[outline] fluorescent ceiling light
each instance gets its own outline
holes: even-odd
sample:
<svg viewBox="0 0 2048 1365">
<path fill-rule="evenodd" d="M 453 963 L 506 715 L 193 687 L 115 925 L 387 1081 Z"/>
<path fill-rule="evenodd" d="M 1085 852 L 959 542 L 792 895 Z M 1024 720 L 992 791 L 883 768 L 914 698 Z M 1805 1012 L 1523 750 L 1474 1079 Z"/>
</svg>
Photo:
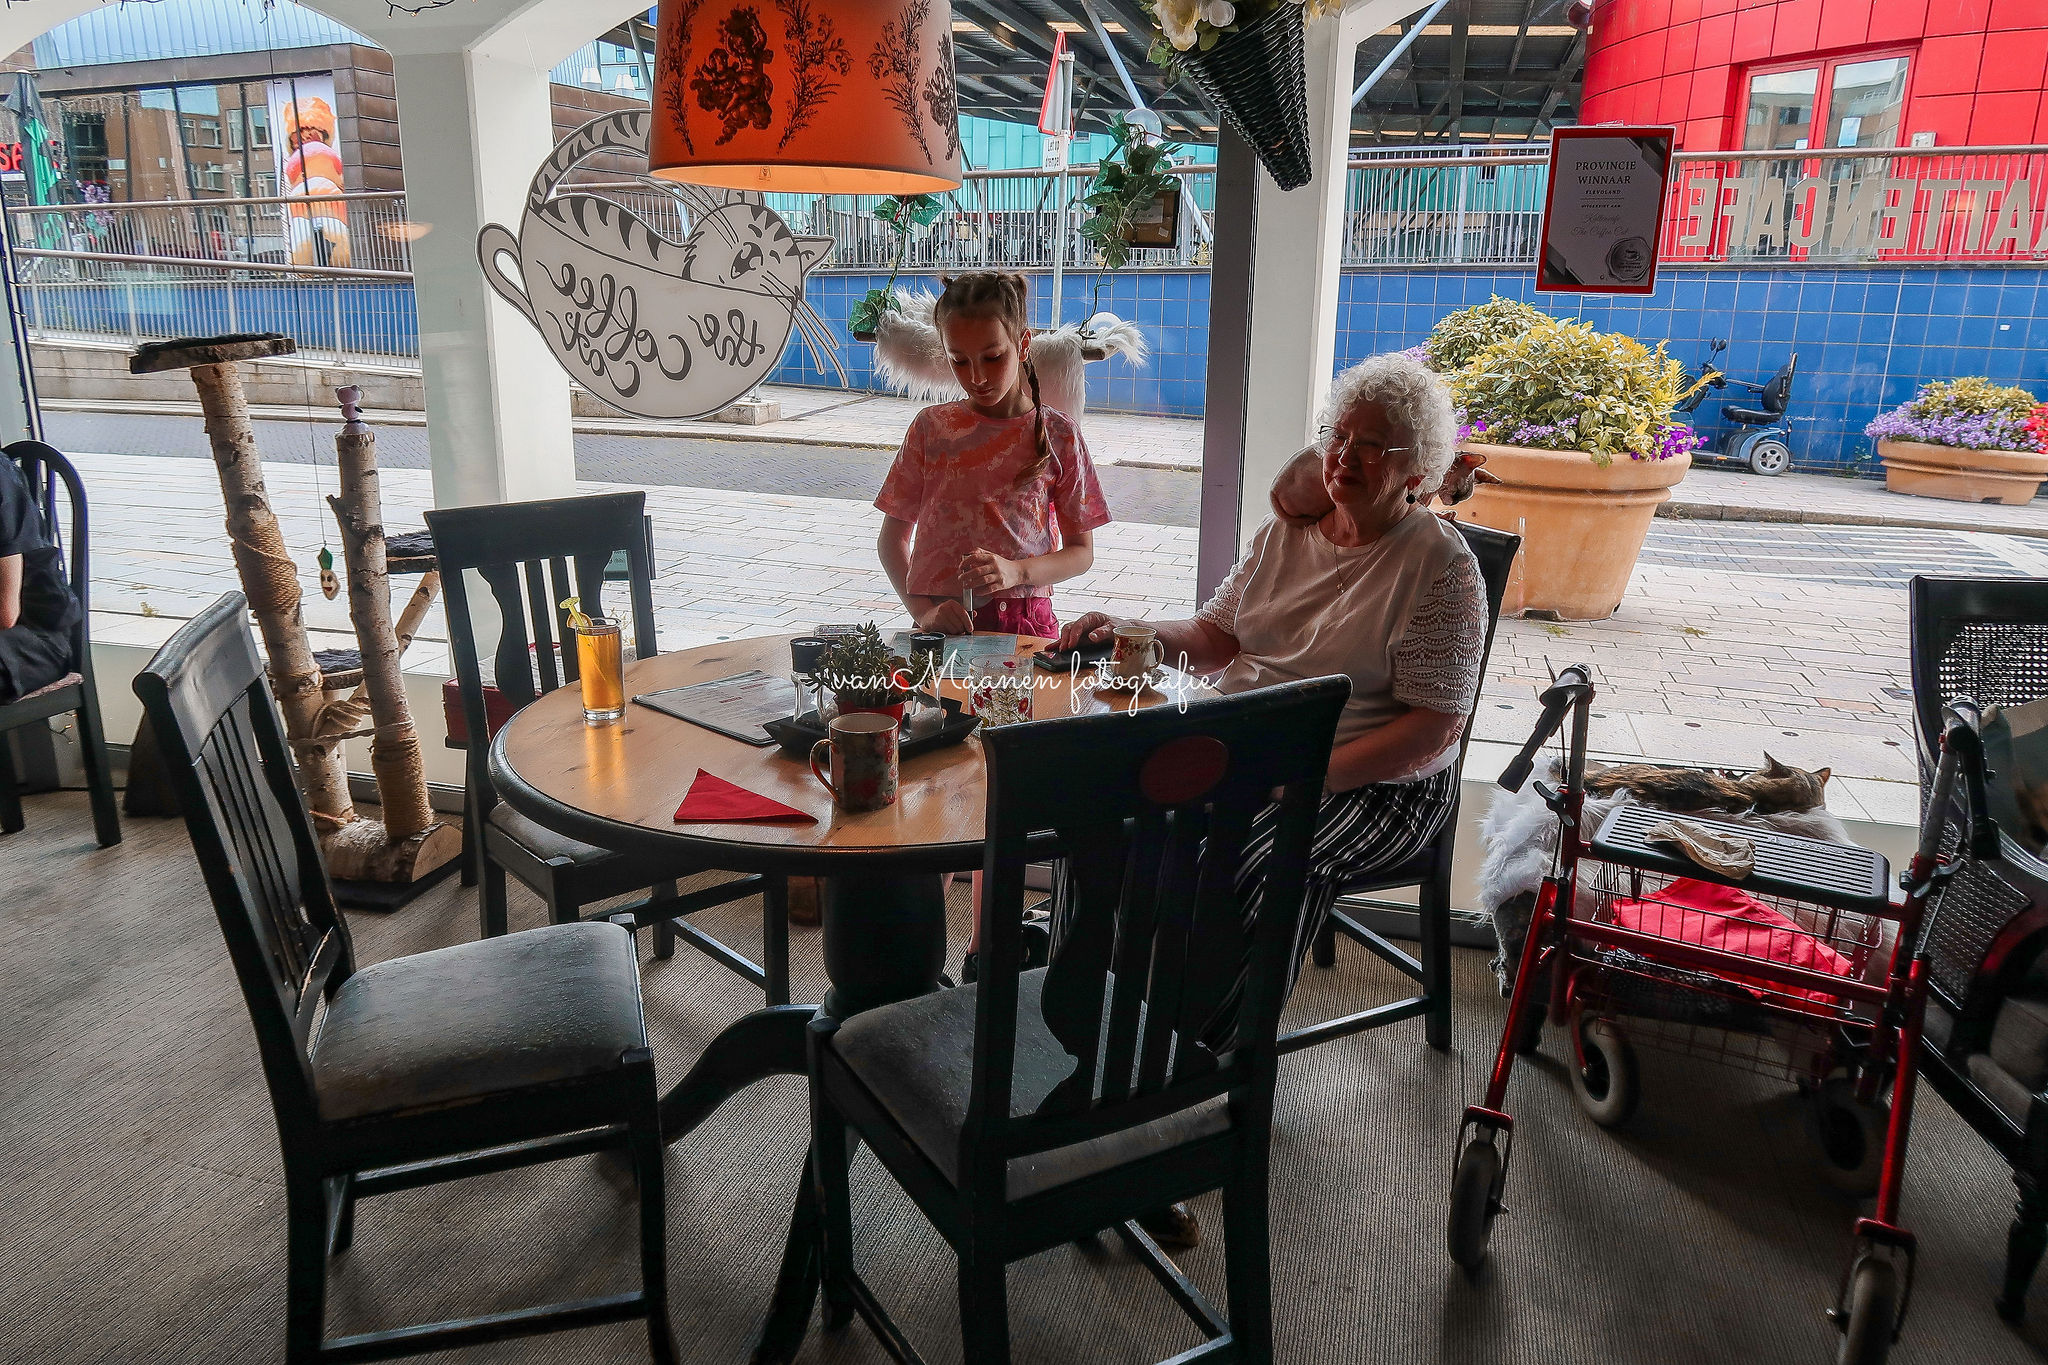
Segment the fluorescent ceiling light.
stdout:
<svg viewBox="0 0 2048 1365">
<path fill-rule="evenodd" d="M 952 20 L 952 32 L 959 33 L 982 32 L 981 26 L 973 22 L 957 19 Z"/>
<path fill-rule="evenodd" d="M 1514 37 L 1522 33 L 1519 25 L 1473 24 L 1468 26 L 1468 35 L 1478 37 Z M 1570 37 L 1579 35 L 1580 30 L 1569 25 L 1531 25 L 1528 30 L 1528 37 Z M 1422 37 L 1448 37 L 1454 34 L 1454 26 L 1443 24 L 1432 24 L 1424 28 Z M 1399 37 L 1407 31 L 1399 26 L 1381 30 L 1379 36 Z"/>
<path fill-rule="evenodd" d="M 1053 31 L 1071 34 L 1078 34 L 1084 31 L 1082 25 L 1069 21 L 1051 21 L 1048 26 Z"/>
</svg>

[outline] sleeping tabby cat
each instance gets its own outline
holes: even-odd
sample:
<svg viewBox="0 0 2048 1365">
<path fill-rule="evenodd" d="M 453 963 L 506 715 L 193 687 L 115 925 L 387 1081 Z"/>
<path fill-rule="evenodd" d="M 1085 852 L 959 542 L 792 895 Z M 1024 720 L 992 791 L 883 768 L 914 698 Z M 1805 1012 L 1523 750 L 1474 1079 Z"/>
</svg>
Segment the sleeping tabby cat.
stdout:
<svg viewBox="0 0 2048 1365">
<path fill-rule="evenodd" d="M 1809 771 L 1782 764 L 1765 752 L 1765 767 L 1736 779 L 1714 771 L 1641 764 L 1618 765 L 1587 776 L 1585 787 L 1589 795 L 1606 796 L 1626 787 L 1643 804 L 1683 814 L 1710 810 L 1765 815 L 1781 812 L 1804 812 L 1823 808 L 1831 768 Z"/>
</svg>

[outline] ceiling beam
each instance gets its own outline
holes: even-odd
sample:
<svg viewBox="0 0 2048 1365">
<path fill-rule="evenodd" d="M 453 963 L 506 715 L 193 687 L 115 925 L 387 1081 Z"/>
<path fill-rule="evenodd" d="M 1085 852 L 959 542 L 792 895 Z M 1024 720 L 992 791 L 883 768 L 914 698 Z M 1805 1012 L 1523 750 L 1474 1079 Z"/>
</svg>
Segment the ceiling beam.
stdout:
<svg viewBox="0 0 2048 1365">
<path fill-rule="evenodd" d="M 1567 88 L 1575 77 L 1584 60 L 1586 47 L 1585 34 L 1581 35 L 1573 40 L 1553 79 L 1551 87 L 1544 99 L 1536 116 L 1538 132 L 1548 125 L 1558 105 L 1563 99 Z"/>
<path fill-rule="evenodd" d="M 1526 0 L 1523 14 L 1509 59 L 1507 71 L 1511 76 L 1518 68 L 1537 8 L 1546 0 Z"/>
<path fill-rule="evenodd" d="M 1449 115 L 1451 126 L 1456 129 L 1462 123 L 1470 33 L 1470 0 L 1466 0 L 1458 7 L 1452 24 L 1451 55 L 1450 64 L 1451 78 Z"/>
</svg>

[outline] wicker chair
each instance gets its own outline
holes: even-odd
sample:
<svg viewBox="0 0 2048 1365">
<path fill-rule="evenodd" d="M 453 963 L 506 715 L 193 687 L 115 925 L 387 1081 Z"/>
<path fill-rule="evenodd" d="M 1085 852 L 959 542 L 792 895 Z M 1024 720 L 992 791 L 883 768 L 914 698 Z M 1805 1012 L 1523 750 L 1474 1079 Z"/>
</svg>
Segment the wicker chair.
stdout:
<svg viewBox="0 0 2048 1365">
<path fill-rule="evenodd" d="M 2048 1244 L 2048 953 L 2048 866 L 2024 842 L 2001 792 L 2001 759 L 1993 752 L 1986 809 L 2001 825 L 1993 856 L 1966 855 L 1945 888 L 1926 933 L 1930 988 L 1921 1071 L 1946 1102 L 2009 1162 L 2018 1188 L 2018 1207 L 2009 1235 L 2006 1273 L 1997 1308 L 2009 1322 L 2021 1319 L 2027 1288 Z M 1912 584 L 1912 670 L 1924 784 L 1932 770 L 1944 707 L 1963 699 L 1985 707 L 2018 705 L 2048 697 L 2048 582 L 1916 577 Z M 1945 856 L 1961 851 L 1973 817 L 1961 782 L 1943 845 Z"/>
</svg>

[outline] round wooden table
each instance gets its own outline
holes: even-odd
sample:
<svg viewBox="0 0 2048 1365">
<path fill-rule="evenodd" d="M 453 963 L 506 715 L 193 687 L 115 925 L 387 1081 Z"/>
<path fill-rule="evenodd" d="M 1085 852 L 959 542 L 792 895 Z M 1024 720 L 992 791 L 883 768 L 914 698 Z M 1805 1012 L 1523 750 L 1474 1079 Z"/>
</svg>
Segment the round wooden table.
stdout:
<svg viewBox="0 0 2048 1365">
<path fill-rule="evenodd" d="M 738 871 L 822 876 L 824 966 L 832 984 L 822 1008 L 836 1018 L 940 988 L 946 953 L 943 874 L 981 866 L 987 773 L 976 737 L 902 761 L 898 803 L 879 812 L 843 815 L 803 759 L 749 744 L 634 703 L 619 723 L 593 728 L 583 722 L 579 688 L 567 685 L 539 698 L 504 724 L 492 743 L 488 766 L 500 799 L 547 828 L 604 848 L 684 854 L 692 863 Z M 765 1076 L 805 1073 L 805 1029 L 820 1007 L 790 1004 L 753 1011 L 725 1028 L 660 1105 L 664 1138 L 673 1143 L 708 1117 L 725 1098 Z M 713 644 L 627 663 L 624 680 L 628 697 L 758 670 L 780 677 L 791 672 L 790 635 Z M 800 1344 L 817 1286 L 815 1218 L 806 1172 L 772 1305 L 754 1360 L 787 1361 Z M 1169 669 L 1160 686 L 1140 693 L 1099 692 L 1085 685 L 1094 670 L 1063 674 L 1034 668 L 1034 719 L 1149 706 L 1205 689 L 1205 685 Z M 672 817 L 700 769 L 816 817 L 815 823 L 677 823 Z M 1050 643 L 1026 637 L 1018 643 L 1020 661 Z M 949 681 L 941 689 L 958 700 L 965 694 Z"/>
</svg>

